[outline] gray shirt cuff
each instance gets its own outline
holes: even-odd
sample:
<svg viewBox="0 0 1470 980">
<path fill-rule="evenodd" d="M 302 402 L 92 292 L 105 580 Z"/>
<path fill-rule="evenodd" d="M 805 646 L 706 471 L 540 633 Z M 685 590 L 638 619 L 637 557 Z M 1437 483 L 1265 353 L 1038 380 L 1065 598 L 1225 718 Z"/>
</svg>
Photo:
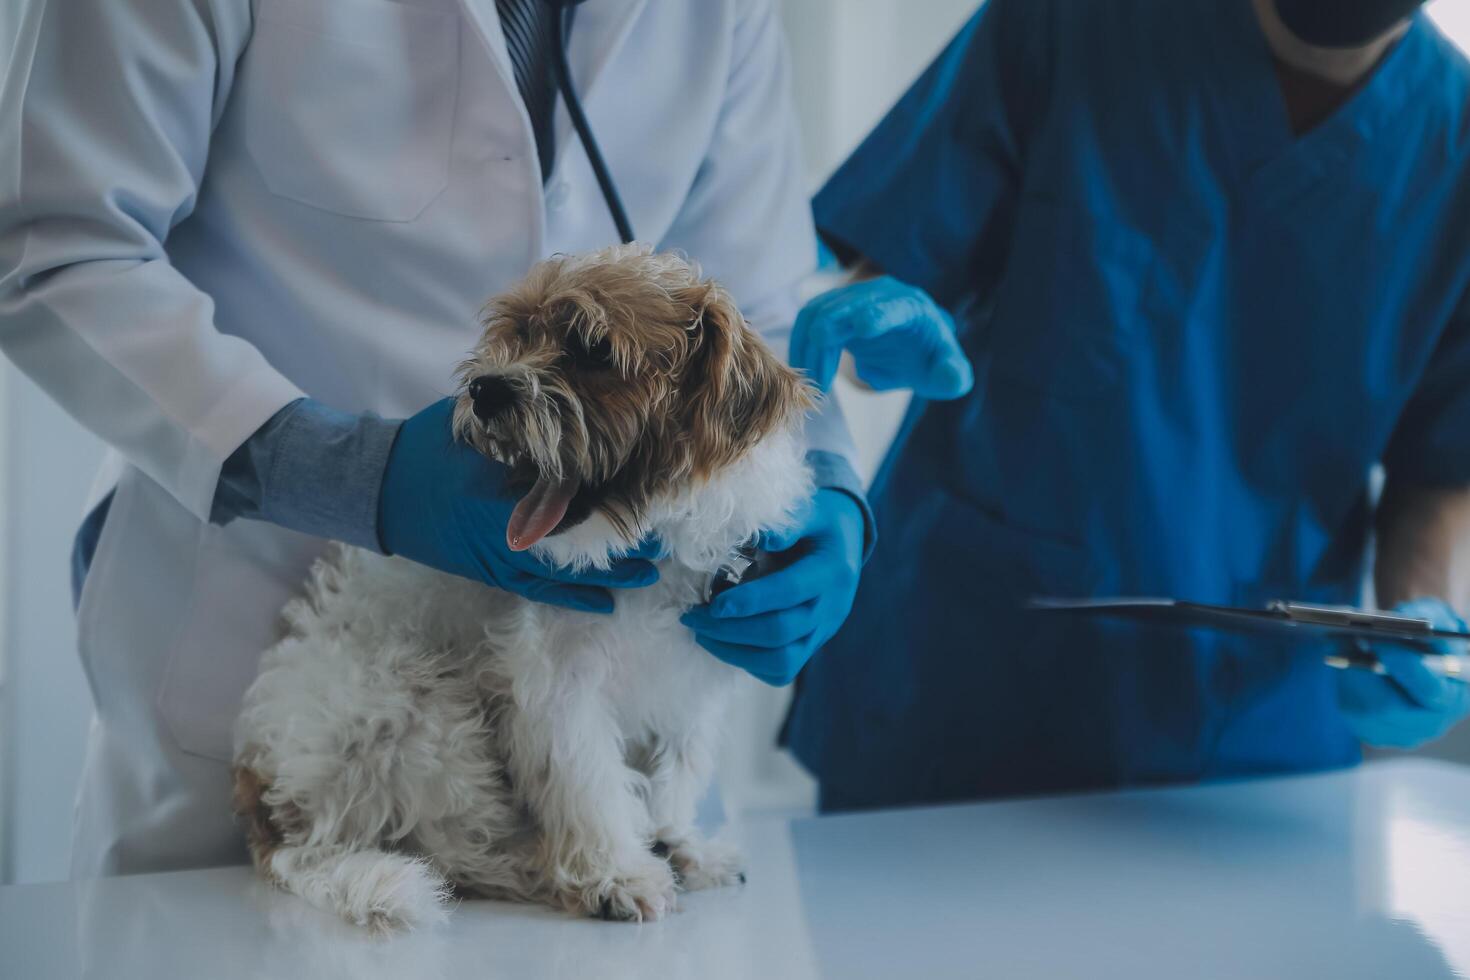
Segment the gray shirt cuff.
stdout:
<svg viewBox="0 0 1470 980">
<path fill-rule="evenodd" d="M 222 468 L 211 510 L 210 522 L 223 525 L 236 518 L 263 520 L 306 534 L 332 539 L 375 551 L 381 550 L 377 534 L 377 511 L 382 478 L 399 425 L 370 413 L 356 414 L 341 412 L 306 397 L 286 405 L 231 455 Z"/>
<path fill-rule="evenodd" d="M 839 453 L 822 450 L 809 450 L 805 459 L 812 469 L 816 486 L 820 488 L 840 490 L 852 497 L 861 509 L 864 521 L 863 563 L 867 563 L 876 543 L 876 523 L 861 480 L 848 459 Z"/>
</svg>

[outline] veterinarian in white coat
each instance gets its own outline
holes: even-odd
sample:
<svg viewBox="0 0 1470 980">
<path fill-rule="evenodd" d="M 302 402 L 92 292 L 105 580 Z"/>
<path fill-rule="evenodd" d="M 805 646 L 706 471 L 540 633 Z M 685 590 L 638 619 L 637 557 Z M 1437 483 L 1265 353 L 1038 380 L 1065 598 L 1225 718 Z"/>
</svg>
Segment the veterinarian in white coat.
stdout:
<svg viewBox="0 0 1470 980">
<path fill-rule="evenodd" d="M 493 0 L 70 0 L 27 3 L 17 49 L 0 82 L 0 348 L 75 417 L 113 447 L 94 498 L 112 497 L 80 599 L 80 650 L 97 706 L 78 811 L 73 870 L 80 877 L 244 860 L 228 805 L 232 721 L 283 603 L 296 591 L 324 540 L 255 519 L 210 524 L 223 463 L 278 413 L 304 395 L 340 411 L 403 418 L 450 391 L 452 369 L 477 337 L 476 310 L 540 259 L 613 243 L 616 230 L 563 108 L 556 109 L 554 166 L 545 174 Z M 795 316 L 797 283 L 814 265 L 814 244 L 778 23 L 769 0 L 597 0 L 579 8 L 569 43 L 571 71 L 639 239 L 686 252 L 733 292 L 754 325 L 779 333 Z M 831 411 L 808 426 L 820 481 L 857 493 L 844 426 Z"/>
</svg>

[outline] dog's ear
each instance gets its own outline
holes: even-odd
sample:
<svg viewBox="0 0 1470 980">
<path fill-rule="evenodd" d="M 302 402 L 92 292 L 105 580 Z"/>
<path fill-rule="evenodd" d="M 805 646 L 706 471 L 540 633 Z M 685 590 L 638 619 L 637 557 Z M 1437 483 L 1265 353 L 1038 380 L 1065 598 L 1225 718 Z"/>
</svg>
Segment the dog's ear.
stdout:
<svg viewBox="0 0 1470 980">
<path fill-rule="evenodd" d="M 762 439 L 783 427 L 797 424 L 799 415 L 815 406 L 817 395 L 801 375 L 780 361 L 746 324 L 732 298 L 719 286 L 704 282 L 690 291 L 690 304 L 696 314 L 690 326 L 690 351 L 680 383 L 687 415 L 692 470 L 696 477 L 704 478 L 739 459 Z"/>
</svg>

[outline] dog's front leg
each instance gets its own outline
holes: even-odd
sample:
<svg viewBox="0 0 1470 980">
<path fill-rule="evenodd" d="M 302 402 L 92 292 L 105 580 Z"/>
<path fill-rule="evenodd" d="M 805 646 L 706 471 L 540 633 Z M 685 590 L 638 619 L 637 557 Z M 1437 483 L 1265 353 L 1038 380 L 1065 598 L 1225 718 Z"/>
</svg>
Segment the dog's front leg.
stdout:
<svg viewBox="0 0 1470 980">
<path fill-rule="evenodd" d="M 721 713 L 713 708 L 692 713 L 688 730 L 676 734 L 662 733 L 645 754 L 649 789 L 648 807 L 655 829 L 656 846 L 675 871 L 682 888 L 691 891 L 745 882 L 742 857 L 736 848 L 724 842 L 707 840 L 694 825 L 698 802 L 710 787 Z"/>
<path fill-rule="evenodd" d="M 537 818 L 542 836 L 537 872 L 557 903 L 571 909 L 606 918 L 633 920 L 656 919 L 674 909 L 675 882 L 669 866 L 650 852 L 647 811 L 640 794 L 644 779 L 624 763 L 620 730 L 597 686 L 582 670 L 563 664 L 537 678 L 517 677 L 515 702 L 505 719 L 508 761 L 517 790 Z"/>
</svg>

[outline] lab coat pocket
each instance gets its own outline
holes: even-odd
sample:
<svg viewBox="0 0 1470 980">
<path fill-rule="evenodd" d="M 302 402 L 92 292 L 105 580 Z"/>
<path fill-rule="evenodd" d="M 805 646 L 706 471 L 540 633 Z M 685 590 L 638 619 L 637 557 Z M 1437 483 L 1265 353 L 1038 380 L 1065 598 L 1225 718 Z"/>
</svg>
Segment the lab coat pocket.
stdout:
<svg viewBox="0 0 1470 980">
<path fill-rule="evenodd" d="M 178 746 L 188 753 L 222 761 L 232 758 L 233 727 L 244 693 L 256 676 L 260 656 L 280 638 L 280 612 L 288 600 L 301 593 L 311 564 L 325 542 L 259 522 L 237 521 L 225 527 L 204 526 L 199 539 L 192 592 L 169 655 L 157 696 L 157 707 Z"/>
<path fill-rule="evenodd" d="M 447 186 L 457 75 L 457 19 L 451 13 L 378 0 L 262 0 L 237 84 L 249 154 L 267 187 L 278 196 L 330 212 L 361 219 L 402 222 L 414 220 Z"/>
<path fill-rule="evenodd" d="M 1004 277 L 998 289 L 991 341 L 993 371 L 1039 389 L 1081 395 L 1113 387 L 1123 381 L 1154 262 L 1154 250 L 1147 236 L 1115 219 L 1101 217 L 1084 207 L 1044 198 L 1024 198 L 1019 210 Z"/>
</svg>

